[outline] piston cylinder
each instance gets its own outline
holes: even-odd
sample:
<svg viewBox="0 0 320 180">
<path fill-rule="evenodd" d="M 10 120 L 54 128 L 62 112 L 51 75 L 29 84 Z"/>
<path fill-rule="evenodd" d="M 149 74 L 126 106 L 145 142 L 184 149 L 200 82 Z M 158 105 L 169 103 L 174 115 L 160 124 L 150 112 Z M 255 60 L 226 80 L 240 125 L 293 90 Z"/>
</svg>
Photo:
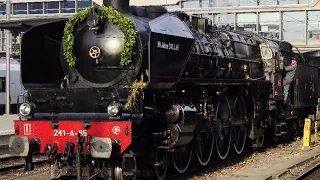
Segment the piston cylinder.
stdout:
<svg viewBox="0 0 320 180">
<path fill-rule="evenodd" d="M 173 107 L 171 112 L 175 112 L 174 114 L 170 116 L 170 118 L 167 117 L 168 129 L 170 131 L 170 135 L 166 141 L 167 141 L 166 148 L 169 149 L 175 147 L 179 147 L 189 143 L 193 138 L 193 134 L 195 127 L 197 119 L 196 113 L 197 111 L 195 107 L 186 106 L 182 107 L 177 105 Z M 173 123 L 168 123 L 170 122 L 175 122 Z"/>
</svg>

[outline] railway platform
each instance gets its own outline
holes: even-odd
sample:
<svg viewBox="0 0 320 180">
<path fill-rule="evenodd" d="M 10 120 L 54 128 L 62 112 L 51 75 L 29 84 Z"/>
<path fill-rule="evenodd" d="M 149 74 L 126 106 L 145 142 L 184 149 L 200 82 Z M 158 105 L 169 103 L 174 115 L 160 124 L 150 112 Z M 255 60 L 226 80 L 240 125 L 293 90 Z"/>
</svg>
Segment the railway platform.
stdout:
<svg viewBox="0 0 320 180">
<path fill-rule="evenodd" d="M 8 148 L 8 145 L 10 136 L 12 136 L 14 132 L 14 128 L 13 127 L 14 123 L 13 121 L 19 118 L 18 115 L 3 115 L 1 116 L 0 117 L 0 149 L 4 149 Z"/>
<path fill-rule="evenodd" d="M 315 158 L 320 157 L 320 146 L 316 146 L 311 149 L 307 150 L 301 150 L 301 154 L 300 154 L 296 156 L 285 160 L 283 159 L 276 160 L 274 161 L 274 165 L 272 167 L 268 166 L 264 167 L 249 167 L 237 170 L 231 174 L 231 177 L 236 178 L 250 180 L 260 180 L 277 179 L 281 179 L 281 177 L 293 168 L 309 161 L 310 161 Z M 288 151 L 287 149 L 288 153 L 290 153 L 289 149 Z"/>
</svg>

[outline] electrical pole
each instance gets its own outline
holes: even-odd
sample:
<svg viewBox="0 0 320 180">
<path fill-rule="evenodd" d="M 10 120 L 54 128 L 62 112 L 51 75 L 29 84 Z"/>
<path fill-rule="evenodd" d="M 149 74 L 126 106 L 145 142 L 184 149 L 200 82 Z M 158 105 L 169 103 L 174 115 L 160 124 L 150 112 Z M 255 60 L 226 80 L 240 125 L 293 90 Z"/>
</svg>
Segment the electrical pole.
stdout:
<svg viewBox="0 0 320 180">
<path fill-rule="evenodd" d="M 8 30 L 6 30 L 6 86 L 5 84 L 6 90 L 6 101 L 5 110 L 6 115 L 9 115 L 10 113 L 10 31 Z M 10 0 L 6 0 L 6 21 L 9 21 L 10 19 Z"/>
</svg>

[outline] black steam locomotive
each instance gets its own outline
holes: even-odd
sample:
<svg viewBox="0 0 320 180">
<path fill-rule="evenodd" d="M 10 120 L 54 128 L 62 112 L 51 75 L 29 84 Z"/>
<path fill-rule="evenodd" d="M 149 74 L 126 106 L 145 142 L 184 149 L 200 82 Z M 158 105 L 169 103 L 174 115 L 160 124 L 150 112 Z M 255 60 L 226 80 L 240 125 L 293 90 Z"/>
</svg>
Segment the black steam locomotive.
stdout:
<svg viewBox="0 0 320 180">
<path fill-rule="evenodd" d="M 125 177 L 133 179 L 147 171 L 152 170 L 158 179 L 164 179 L 170 163 L 178 173 L 183 173 L 188 169 L 193 155 L 202 166 L 206 166 L 217 151 L 218 158 L 225 159 L 231 151 L 241 155 L 246 145 L 262 147 L 266 137 L 279 141 L 300 134 L 304 118 L 315 113 L 318 97 L 318 68 L 306 64 L 303 56 L 293 51 L 293 46 L 288 42 L 266 39 L 253 32 L 243 32 L 216 29 L 208 19 L 180 12 L 169 12 L 162 6 L 129 7 L 129 0 L 104 0 L 104 6 L 96 5 L 80 12 L 70 18 L 28 26 L 24 23 L 20 23 L 23 34 L 21 44 L 21 69 L 23 86 L 28 90 L 19 108 L 20 120 L 14 121 L 15 135 L 10 141 L 10 151 L 16 155 L 25 157 L 32 170 L 32 155 L 39 152 L 48 154 L 51 165 L 52 178 L 56 177 L 57 171 L 67 168 L 75 168 L 74 174 L 78 179 L 82 176 L 121 179 Z M 298 61 L 298 68 L 289 94 L 290 106 L 284 106 L 282 82 L 286 60 L 281 60 L 280 56 L 295 57 Z M 9 29 L 16 26 L 5 24 L 0 27 Z"/>
</svg>

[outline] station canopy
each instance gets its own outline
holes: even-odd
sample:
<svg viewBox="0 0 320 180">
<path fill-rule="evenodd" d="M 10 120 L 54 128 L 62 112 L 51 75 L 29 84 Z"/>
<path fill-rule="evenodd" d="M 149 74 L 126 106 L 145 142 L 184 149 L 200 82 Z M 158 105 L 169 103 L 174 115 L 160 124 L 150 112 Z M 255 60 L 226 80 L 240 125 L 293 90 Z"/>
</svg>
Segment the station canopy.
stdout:
<svg viewBox="0 0 320 180">
<path fill-rule="evenodd" d="M 64 20 L 68 19 L 68 17 L 40 17 L 42 18 L 37 17 L 39 18 L 34 18 L 16 19 L 7 21 L 5 20 L 1 20 L 0 23 L 0 29 L 6 29 L 16 31 L 23 32 L 32 27 L 38 25 L 46 23 L 53 22 L 57 21 Z"/>
<path fill-rule="evenodd" d="M 22 32 L 25 31 L 31 27 L 46 23 L 48 23 L 56 21 L 64 20 L 68 19 L 71 15 L 61 14 L 54 16 L 43 16 L 38 17 L 26 16 L 25 18 L 17 19 L 13 19 L 8 21 L 4 20 L 0 20 L 0 29 L 5 29 Z M 130 0 L 130 5 L 139 6 L 160 5 L 158 6 L 169 5 L 177 4 L 181 1 L 185 1 L 183 0 Z M 99 5 L 102 5 L 103 1 L 104 0 L 93 0 L 93 2 Z M 25 1 L 32 2 L 36 2 L 40 0 L 22 0 Z M 11 2 L 14 1 L 23 1 L 21 0 L 11 0 Z"/>
</svg>

